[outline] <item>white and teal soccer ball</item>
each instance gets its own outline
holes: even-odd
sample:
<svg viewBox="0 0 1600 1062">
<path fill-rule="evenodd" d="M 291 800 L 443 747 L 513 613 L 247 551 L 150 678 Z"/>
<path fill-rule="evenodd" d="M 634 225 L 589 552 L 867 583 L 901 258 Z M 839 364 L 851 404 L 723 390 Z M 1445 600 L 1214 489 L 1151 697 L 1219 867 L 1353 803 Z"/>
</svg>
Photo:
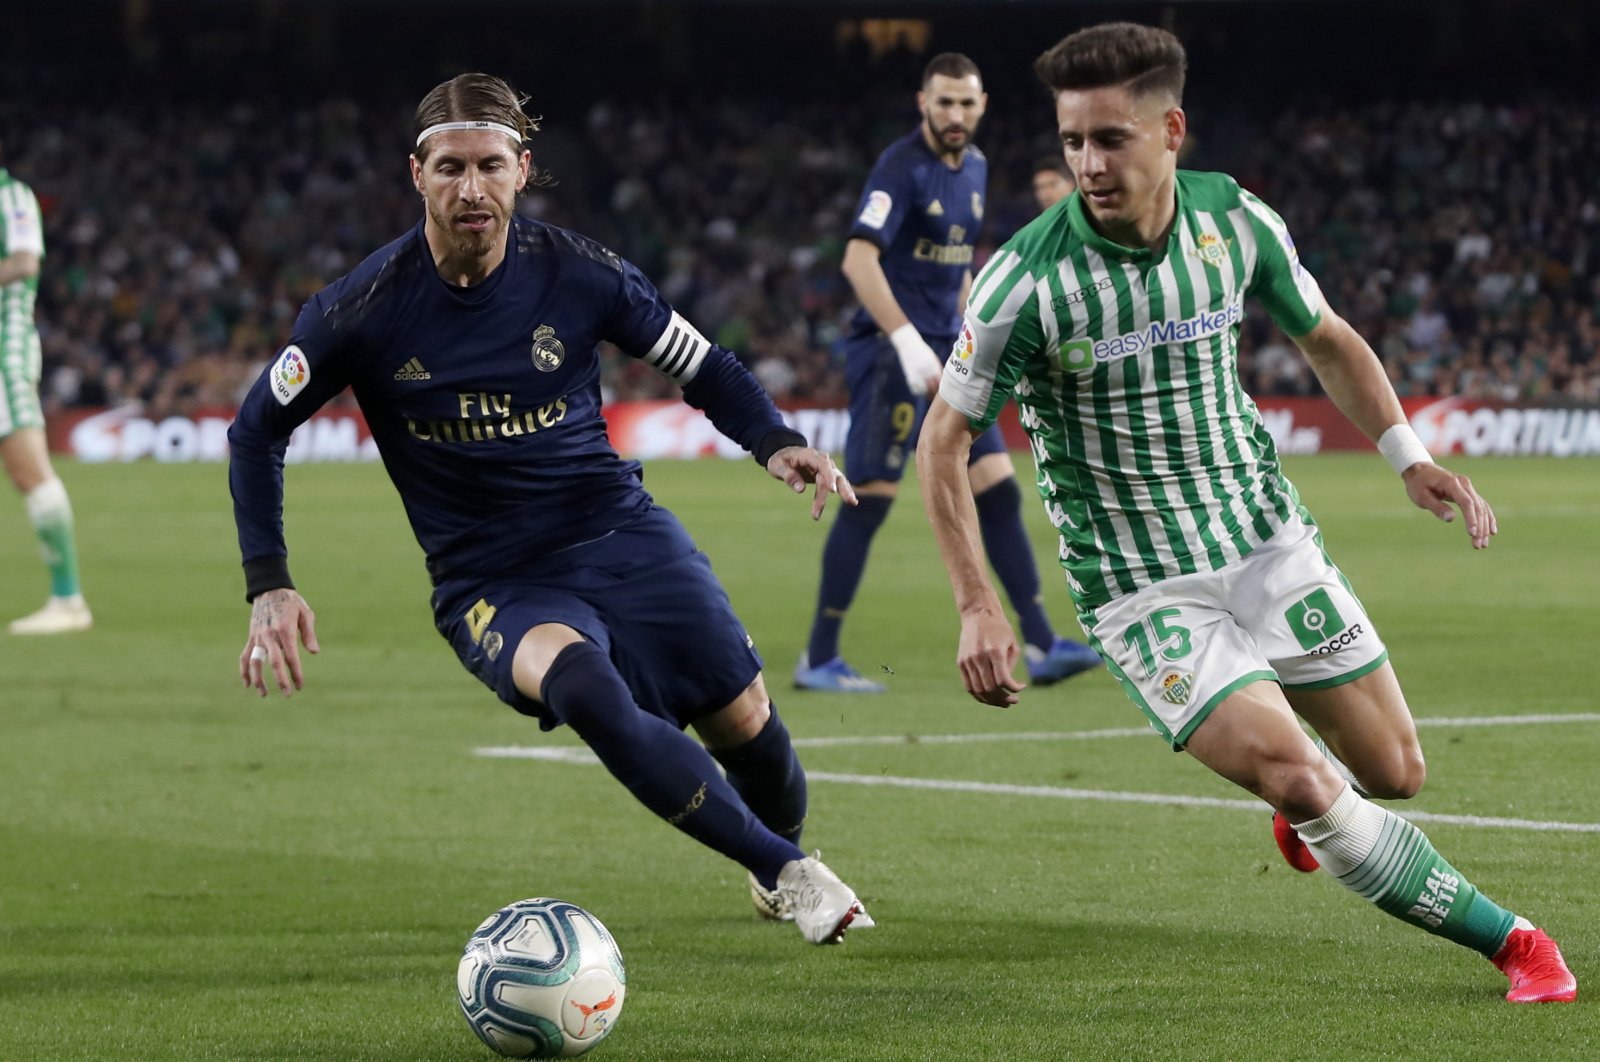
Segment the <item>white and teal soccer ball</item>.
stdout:
<svg viewBox="0 0 1600 1062">
<path fill-rule="evenodd" d="M 469 938 L 458 967 L 458 993 L 464 1017 L 476 1035 L 499 1054 L 514 1058 L 559 1058 L 581 1055 L 610 1034 L 623 1007 L 626 979 L 621 954 L 611 934 L 595 916 L 575 904 L 556 899 L 538 898 L 511 903 L 486 919 Z"/>
</svg>

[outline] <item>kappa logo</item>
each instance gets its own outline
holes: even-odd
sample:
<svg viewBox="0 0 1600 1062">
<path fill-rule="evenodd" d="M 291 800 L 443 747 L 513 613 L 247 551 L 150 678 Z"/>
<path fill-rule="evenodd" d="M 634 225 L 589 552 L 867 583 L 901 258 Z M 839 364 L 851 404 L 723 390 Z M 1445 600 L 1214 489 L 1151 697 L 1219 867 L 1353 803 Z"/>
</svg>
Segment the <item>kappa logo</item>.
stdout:
<svg viewBox="0 0 1600 1062">
<path fill-rule="evenodd" d="M 398 381 L 423 381 L 431 379 L 431 373 L 426 371 L 418 358 L 413 357 L 398 370 L 394 374 L 393 378 Z"/>
<path fill-rule="evenodd" d="M 548 372 L 555 371 L 563 363 L 565 354 L 563 345 L 555 336 L 555 330 L 547 325 L 541 325 L 534 332 L 532 338 L 532 358 L 535 365 L 540 371 Z"/>
</svg>

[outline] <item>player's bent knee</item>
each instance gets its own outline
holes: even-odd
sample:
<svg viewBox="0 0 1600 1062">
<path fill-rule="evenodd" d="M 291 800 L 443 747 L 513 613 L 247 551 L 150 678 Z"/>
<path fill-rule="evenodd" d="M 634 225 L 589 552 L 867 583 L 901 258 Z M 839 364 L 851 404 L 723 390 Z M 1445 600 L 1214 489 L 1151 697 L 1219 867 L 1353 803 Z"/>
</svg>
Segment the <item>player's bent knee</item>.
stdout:
<svg viewBox="0 0 1600 1062">
<path fill-rule="evenodd" d="M 569 645 L 585 641 L 584 636 L 575 629 L 563 624 L 550 623 L 538 625 L 527 631 L 518 644 L 513 659 L 513 678 L 519 692 L 531 699 L 542 702 L 542 689 L 546 675 L 557 656 Z"/>
<path fill-rule="evenodd" d="M 1281 761 L 1264 766 L 1258 773 L 1259 784 L 1258 795 L 1292 821 L 1304 821 L 1325 814 L 1346 784 L 1327 761 Z"/>
<path fill-rule="evenodd" d="M 1420 791 L 1426 780 L 1426 766 L 1420 747 L 1413 742 L 1398 748 L 1381 763 L 1370 767 L 1357 775 L 1362 787 L 1374 798 L 1396 800 L 1410 799 Z"/>
<path fill-rule="evenodd" d="M 754 681 L 729 705 L 692 723 L 697 734 L 708 748 L 715 750 L 734 748 L 755 738 L 763 729 L 771 714 L 770 700 L 762 676 L 758 674 Z"/>
</svg>

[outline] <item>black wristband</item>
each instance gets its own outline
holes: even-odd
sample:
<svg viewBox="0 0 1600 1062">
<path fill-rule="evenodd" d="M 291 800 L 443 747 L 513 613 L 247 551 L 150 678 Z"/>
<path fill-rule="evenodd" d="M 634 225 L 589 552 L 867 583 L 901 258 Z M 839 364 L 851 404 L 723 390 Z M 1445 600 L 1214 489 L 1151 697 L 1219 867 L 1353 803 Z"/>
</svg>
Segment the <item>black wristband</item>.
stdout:
<svg viewBox="0 0 1600 1062">
<path fill-rule="evenodd" d="M 261 594 L 274 589 L 295 589 L 289 574 L 286 556 L 265 556 L 246 561 L 243 565 L 247 584 L 246 599 L 250 603 Z"/>
<path fill-rule="evenodd" d="M 804 435 L 785 426 L 771 431 L 762 438 L 753 452 L 754 459 L 764 470 L 772 456 L 781 449 L 791 446 L 807 447 L 808 441 Z"/>
</svg>

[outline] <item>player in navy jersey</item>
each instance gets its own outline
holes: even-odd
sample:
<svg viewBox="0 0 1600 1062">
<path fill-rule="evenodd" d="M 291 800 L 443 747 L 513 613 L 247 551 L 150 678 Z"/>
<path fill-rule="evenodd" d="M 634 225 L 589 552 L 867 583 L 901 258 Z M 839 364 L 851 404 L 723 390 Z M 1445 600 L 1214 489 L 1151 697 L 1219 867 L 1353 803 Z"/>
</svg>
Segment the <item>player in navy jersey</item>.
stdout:
<svg viewBox="0 0 1600 1062">
<path fill-rule="evenodd" d="M 907 458 L 914 452 L 929 393 L 937 390 L 944 357 L 953 347 L 971 283 L 974 246 L 984 212 L 988 161 L 970 141 L 988 102 L 976 65 L 965 55 L 944 52 L 927 64 L 916 100 L 922 123 L 883 152 L 868 178 L 841 267 L 862 305 L 840 345 L 845 359 L 851 418 L 845 446 L 845 466 L 859 493 L 860 505 L 839 512 L 824 548 L 818 599 L 809 641 L 793 676 L 797 688 L 855 693 L 882 693 L 884 685 L 861 676 L 839 653 L 839 631 L 864 573 L 871 542 L 894 502 Z M 1022 520 L 1020 491 L 998 426 L 974 442 L 970 474 L 986 551 L 1019 617 L 1030 679 L 1045 686 L 1099 665 L 1098 656 L 1084 644 L 1057 637 L 1043 608 L 1039 575 Z"/>
<path fill-rule="evenodd" d="M 317 653 L 313 613 L 289 578 L 282 524 L 282 459 L 292 430 L 347 386 L 352 387 L 428 562 L 436 626 L 473 674 L 544 729 L 568 724 L 640 801 L 668 822 L 746 867 L 758 911 L 796 924 L 812 943 L 837 943 L 848 927 L 872 924 L 852 889 L 797 845 L 806 809 L 806 778 L 760 676 L 761 661 L 704 557 L 683 527 L 642 488 L 640 467 L 611 449 L 602 418 L 596 343 L 607 340 L 679 382 L 687 400 L 797 493 L 815 483 L 812 517 L 819 519 L 829 493 L 853 504 L 855 492 L 829 459 L 784 425 L 769 398 L 730 352 L 710 343 L 666 303 L 640 271 L 590 239 L 514 214 L 515 198 L 534 174 L 523 141 L 534 128 L 508 84 L 485 74 L 464 74 L 433 89 L 417 108 L 411 175 L 426 207 L 419 225 L 311 298 L 299 316 L 288 345 L 251 389 L 231 430 L 230 482 L 252 614 L 239 669 L 243 682 L 266 697 L 268 669 L 285 695 L 304 685 L 298 643 Z"/>
</svg>

